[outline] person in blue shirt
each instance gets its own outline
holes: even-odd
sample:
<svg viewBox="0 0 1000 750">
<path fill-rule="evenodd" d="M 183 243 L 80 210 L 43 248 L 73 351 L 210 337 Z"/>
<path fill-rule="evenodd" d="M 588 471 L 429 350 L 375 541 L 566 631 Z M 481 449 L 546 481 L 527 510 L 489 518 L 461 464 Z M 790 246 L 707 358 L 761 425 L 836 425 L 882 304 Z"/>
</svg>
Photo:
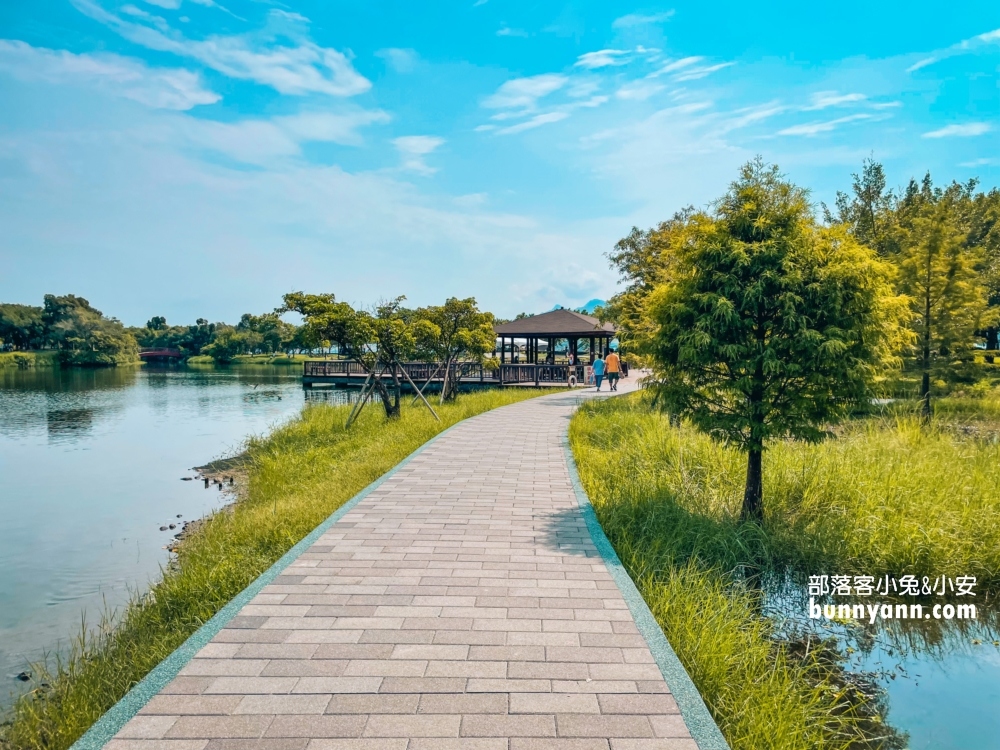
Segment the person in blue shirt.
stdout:
<svg viewBox="0 0 1000 750">
<path fill-rule="evenodd" d="M 605 362 L 601 356 L 600 352 L 598 352 L 597 356 L 592 364 L 596 385 L 596 390 L 600 392 L 605 370 Z"/>
</svg>

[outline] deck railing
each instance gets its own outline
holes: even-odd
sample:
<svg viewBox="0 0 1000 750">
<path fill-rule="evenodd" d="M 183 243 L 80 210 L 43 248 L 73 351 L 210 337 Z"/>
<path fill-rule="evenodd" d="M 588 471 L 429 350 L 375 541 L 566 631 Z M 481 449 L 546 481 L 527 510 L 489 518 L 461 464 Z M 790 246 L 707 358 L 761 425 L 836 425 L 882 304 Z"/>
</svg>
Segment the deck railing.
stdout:
<svg viewBox="0 0 1000 750">
<path fill-rule="evenodd" d="M 305 377 L 326 377 L 367 376 L 368 372 L 357 360 L 327 360 L 323 361 L 305 361 L 303 373 Z M 449 379 L 456 378 L 468 380 L 492 381 L 497 379 L 495 374 L 477 362 L 455 362 L 450 369 Z M 408 362 L 400 364 L 411 379 L 419 383 L 432 377 L 436 380 L 444 378 L 444 363 L 436 362 Z"/>
<path fill-rule="evenodd" d="M 584 384 L 585 365 L 551 364 L 502 364 L 492 370 L 477 362 L 458 362 L 452 364 L 448 380 L 455 379 L 467 382 L 474 380 L 484 383 L 509 384 L 543 384 L 570 383 L 570 376 L 575 376 L 578 384 Z M 308 378 L 362 378 L 367 376 L 367 371 L 357 360 L 326 360 L 322 361 L 305 361 L 303 375 Z M 432 378 L 436 381 L 442 380 L 444 375 L 443 363 L 436 362 L 408 362 L 401 365 L 412 380 L 419 384 Z"/>
</svg>

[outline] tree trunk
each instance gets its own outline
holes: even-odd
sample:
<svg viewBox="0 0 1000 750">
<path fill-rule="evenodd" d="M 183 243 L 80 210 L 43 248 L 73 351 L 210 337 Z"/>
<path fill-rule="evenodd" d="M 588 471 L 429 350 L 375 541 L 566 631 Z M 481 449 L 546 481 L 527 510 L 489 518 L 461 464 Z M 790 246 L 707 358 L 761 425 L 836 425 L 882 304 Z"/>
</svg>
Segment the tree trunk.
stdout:
<svg viewBox="0 0 1000 750">
<path fill-rule="evenodd" d="M 931 339 L 932 333 L 931 316 L 930 263 L 928 256 L 926 288 L 925 295 L 924 328 L 922 346 L 922 372 L 920 397 L 922 402 L 921 411 L 924 420 L 929 422 L 931 415 L 930 374 L 931 350 Z"/>
<path fill-rule="evenodd" d="M 443 401 L 454 401 L 457 397 L 460 380 L 457 363 L 454 359 L 449 359 L 448 372 L 448 377 L 446 382 L 446 386 L 443 390 Z M 455 372 L 451 371 L 454 366 Z"/>
<path fill-rule="evenodd" d="M 439 405 L 442 405 L 448 398 L 449 383 L 451 370 L 452 359 L 449 355 L 445 362 L 444 369 L 444 374 L 442 382 L 440 398 L 439 399 Z"/>
<path fill-rule="evenodd" d="M 380 376 L 375 379 L 374 385 L 383 404 L 384 409 L 387 419 L 399 418 L 400 414 L 400 389 L 394 370 L 392 374 L 394 386 L 392 394 L 385 385 Z"/>
<path fill-rule="evenodd" d="M 995 325 L 987 328 L 985 333 L 987 354 L 984 359 L 988 363 L 993 364 L 995 360 L 994 352 L 998 349 L 998 334 L 1000 331 Z"/>
<path fill-rule="evenodd" d="M 741 514 L 741 521 L 763 521 L 762 476 L 762 449 L 751 449 L 748 453 L 748 457 L 745 490 Z"/>
</svg>

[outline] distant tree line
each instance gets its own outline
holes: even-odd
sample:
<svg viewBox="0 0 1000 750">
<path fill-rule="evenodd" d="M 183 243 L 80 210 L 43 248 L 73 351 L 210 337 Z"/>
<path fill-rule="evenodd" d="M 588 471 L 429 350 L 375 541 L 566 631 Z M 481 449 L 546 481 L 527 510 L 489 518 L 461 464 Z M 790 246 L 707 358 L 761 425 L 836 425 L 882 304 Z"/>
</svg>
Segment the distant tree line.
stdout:
<svg viewBox="0 0 1000 750">
<path fill-rule="evenodd" d="M 84 298 L 70 294 L 65 296 L 45 295 L 42 307 L 0 302 L 0 345 L 4 350 L 26 351 L 48 349 L 57 350 L 62 364 L 82 366 L 112 366 L 138 362 L 138 346 L 135 338 L 117 319 L 105 316 L 101 311 L 96 309 Z"/>
<path fill-rule="evenodd" d="M 177 350 L 185 358 L 206 355 L 221 363 L 230 363 L 240 356 L 332 352 L 357 360 L 372 372 L 388 370 L 385 388 L 380 377 L 376 390 L 392 414 L 398 413 L 398 387 L 398 374 L 390 365 L 412 359 L 442 363 L 441 374 L 445 376 L 442 399 L 453 399 L 459 383 L 449 375 L 459 360 L 482 360 L 494 347 L 494 315 L 479 310 L 475 299 L 450 298 L 438 306 L 406 308 L 403 297 L 378 304 L 368 311 L 337 300 L 333 294 L 309 294 L 298 292 L 285 295 L 281 307 L 259 315 L 245 313 L 235 325 L 198 318 L 193 325 L 170 325 L 164 316 L 152 316 L 143 327 L 124 327 L 119 320 L 105 316 L 82 297 L 45 295 L 43 307 L 17 304 L 0 304 L 0 351 L 57 350 L 62 364 L 85 366 L 111 366 L 138 362 L 140 348 Z M 281 319 L 289 311 L 302 315 L 303 325 L 294 325 Z"/>
<path fill-rule="evenodd" d="M 260 315 L 244 314 L 235 326 L 221 322 L 211 323 L 201 317 L 192 325 L 170 325 L 163 316 L 153 316 L 144 327 L 125 327 L 118 319 L 105 316 L 84 298 L 71 294 L 63 296 L 45 295 L 42 307 L 0 302 L 0 351 L 26 351 L 57 350 L 62 364 L 81 366 L 111 366 L 138 362 L 139 347 L 176 349 L 185 357 L 208 355 L 220 362 L 231 362 L 237 355 L 256 354 L 294 353 L 319 348 L 322 342 L 305 341 L 301 337 L 304 329 L 281 320 L 275 311 Z"/>
<path fill-rule="evenodd" d="M 152 317 L 143 328 L 129 328 L 141 347 L 175 349 L 187 356 L 207 355 L 222 363 L 230 362 L 240 355 L 284 353 L 290 355 L 307 350 L 319 348 L 301 338 L 302 328 L 281 320 L 278 314 L 273 312 L 260 315 L 244 314 L 235 326 L 221 322 L 211 323 L 201 317 L 192 325 L 182 325 L 170 326 L 164 317 Z"/>
</svg>

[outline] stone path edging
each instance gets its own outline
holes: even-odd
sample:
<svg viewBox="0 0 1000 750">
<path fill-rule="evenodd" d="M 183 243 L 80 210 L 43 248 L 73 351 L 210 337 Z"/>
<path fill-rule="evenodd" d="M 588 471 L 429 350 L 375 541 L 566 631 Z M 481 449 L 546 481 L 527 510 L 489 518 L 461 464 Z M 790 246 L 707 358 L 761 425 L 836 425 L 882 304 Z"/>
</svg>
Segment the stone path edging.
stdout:
<svg viewBox="0 0 1000 750">
<path fill-rule="evenodd" d="M 155 696 L 176 677 L 183 667 L 205 646 L 256 596 L 311 546 L 343 516 L 423 451 L 463 421 L 462 420 L 434 436 L 336 510 L 306 536 L 287 551 L 283 556 L 219 611 L 149 673 L 111 708 L 83 735 L 71 746 L 69 750 L 100 750 Z"/>
<path fill-rule="evenodd" d="M 731 750 L 704 702 L 701 695 L 674 651 L 643 597 L 625 569 L 597 519 L 596 513 L 582 485 L 567 435 L 564 447 L 571 480 L 590 535 L 608 570 L 625 599 L 636 625 L 646 642 L 677 703 L 686 724 L 700 750 Z"/>
<path fill-rule="evenodd" d="M 286 571 L 345 515 L 440 438 L 468 420 L 463 420 L 434 436 L 344 504 L 295 545 L 159 664 L 103 716 L 72 746 L 70 750 L 97 750 L 103 747 L 156 696 L 256 597 Z M 584 526 L 614 585 L 622 597 L 636 628 L 648 647 L 647 658 L 655 663 L 675 701 L 675 707 L 690 733 L 688 743 L 696 744 L 699 750 L 730 750 L 699 694 L 632 580 L 628 575 L 597 520 L 596 514 L 582 486 L 570 448 L 567 429 L 562 431 L 559 444 L 553 446 L 557 452 L 561 447 L 573 492 Z"/>
</svg>

